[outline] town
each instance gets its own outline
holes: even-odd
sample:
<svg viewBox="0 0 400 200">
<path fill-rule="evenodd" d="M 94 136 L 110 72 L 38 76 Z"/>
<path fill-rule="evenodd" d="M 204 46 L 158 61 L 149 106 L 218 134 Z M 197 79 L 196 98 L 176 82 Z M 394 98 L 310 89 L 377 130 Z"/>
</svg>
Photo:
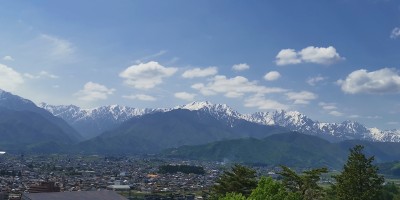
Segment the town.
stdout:
<svg viewBox="0 0 400 200">
<path fill-rule="evenodd" d="M 0 199 L 21 199 L 24 193 L 51 192 L 86 191 L 93 191 L 110 190 L 115 191 L 129 199 L 173 199 L 201 199 L 205 198 L 216 179 L 229 165 L 219 162 L 210 162 L 192 161 L 153 157 L 149 156 L 144 157 L 136 156 L 110 156 L 88 155 L 61 155 L 55 154 L 49 155 L 17 154 L 3 154 L 0 158 L 0 186 L 1 188 Z M 184 173 L 180 172 L 174 173 L 159 173 L 159 168 L 166 165 L 176 165 L 201 166 L 204 170 L 205 174 Z M 267 173 L 263 167 L 258 168 L 259 173 Z"/>
</svg>

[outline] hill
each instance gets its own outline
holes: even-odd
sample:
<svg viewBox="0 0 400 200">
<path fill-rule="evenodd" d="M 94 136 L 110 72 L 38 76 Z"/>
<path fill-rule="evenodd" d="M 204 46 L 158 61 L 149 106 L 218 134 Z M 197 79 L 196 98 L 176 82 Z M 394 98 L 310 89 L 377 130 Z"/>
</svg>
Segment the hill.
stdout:
<svg viewBox="0 0 400 200">
<path fill-rule="evenodd" d="M 376 142 L 372 142 L 356 140 L 340 142 L 341 143 L 331 143 L 318 137 L 292 132 L 287 133 L 275 134 L 262 139 L 257 139 L 253 138 L 229 140 L 215 142 L 203 145 L 187 146 L 165 150 L 162 154 L 164 156 L 188 159 L 196 159 L 212 161 L 224 161 L 244 163 L 270 165 L 274 166 L 280 164 L 295 167 L 328 167 L 338 169 L 342 167 L 347 158 L 349 148 L 357 144 L 364 145 L 366 154 L 375 156 L 377 162 L 386 162 L 398 160 L 400 159 L 399 151 L 400 147 L 400 143 Z"/>
</svg>

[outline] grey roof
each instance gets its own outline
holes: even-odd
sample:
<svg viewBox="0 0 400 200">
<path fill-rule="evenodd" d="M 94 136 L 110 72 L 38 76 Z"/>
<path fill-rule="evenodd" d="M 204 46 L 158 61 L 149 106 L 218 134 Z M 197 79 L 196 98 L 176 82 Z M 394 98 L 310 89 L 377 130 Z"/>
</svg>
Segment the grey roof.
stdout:
<svg viewBox="0 0 400 200">
<path fill-rule="evenodd" d="M 24 193 L 22 199 L 25 200 L 56 200 L 54 199 L 61 200 L 114 200 L 126 200 L 128 199 L 118 194 L 114 191 L 110 191 L 104 190 L 102 191 L 84 191 L 66 192 L 62 192 L 40 193 Z"/>
</svg>

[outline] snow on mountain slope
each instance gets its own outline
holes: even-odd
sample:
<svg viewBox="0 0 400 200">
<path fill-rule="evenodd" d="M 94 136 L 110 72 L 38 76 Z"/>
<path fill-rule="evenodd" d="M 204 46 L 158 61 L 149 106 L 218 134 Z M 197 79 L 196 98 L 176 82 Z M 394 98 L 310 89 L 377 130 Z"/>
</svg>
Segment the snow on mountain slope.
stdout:
<svg viewBox="0 0 400 200">
<path fill-rule="evenodd" d="M 157 112 L 164 112 L 168 109 L 143 109 L 133 108 L 125 106 L 113 105 L 107 106 L 103 106 L 91 109 L 83 109 L 73 105 L 64 105 L 56 106 L 43 103 L 37 105 L 47 110 L 52 113 L 52 114 L 65 120 L 81 133 L 84 137 L 88 139 L 96 136 L 100 134 L 105 131 L 109 130 L 115 127 L 125 121 L 133 117 L 142 116 L 142 115 Z"/>
<path fill-rule="evenodd" d="M 223 120 L 233 127 L 238 120 L 245 120 L 259 124 L 266 125 L 276 125 L 284 127 L 290 130 L 312 135 L 319 136 L 334 141 L 353 139 L 357 139 L 377 141 L 381 141 L 400 142 L 400 130 L 393 130 L 383 131 L 376 128 L 368 128 L 356 122 L 350 121 L 345 121 L 341 123 L 322 123 L 311 119 L 299 112 L 295 111 L 289 111 L 279 110 L 271 112 L 258 112 L 251 114 L 241 114 L 225 104 L 214 104 L 207 101 L 203 102 L 194 102 L 169 109 L 163 109 L 159 108 L 153 109 L 140 109 L 123 106 L 114 105 L 108 106 L 104 106 L 92 109 L 82 109 L 76 106 L 53 106 L 45 104 L 40 104 L 39 106 L 46 109 L 55 115 L 60 117 L 68 122 L 78 130 L 87 134 L 88 138 L 96 136 L 102 132 L 114 127 L 132 117 L 138 117 L 147 114 L 157 112 L 165 112 L 177 109 L 184 109 L 203 112 L 212 116 L 219 120 Z"/>
<path fill-rule="evenodd" d="M 206 113 L 209 114 L 215 118 L 219 120 L 223 120 L 232 127 L 233 127 L 236 121 L 239 120 L 244 119 L 242 114 L 241 114 L 234 110 L 230 107 L 225 104 L 213 104 L 207 101 L 203 102 L 194 102 L 184 105 L 175 107 L 174 109 L 185 109 L 193 111 L 201 111 Z"/>
</svg>

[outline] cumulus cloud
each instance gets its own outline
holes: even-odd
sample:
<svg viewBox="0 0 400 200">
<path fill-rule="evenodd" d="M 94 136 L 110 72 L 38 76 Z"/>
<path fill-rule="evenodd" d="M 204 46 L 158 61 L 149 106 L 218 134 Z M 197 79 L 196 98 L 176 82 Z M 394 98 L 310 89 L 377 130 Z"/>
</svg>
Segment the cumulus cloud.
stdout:
<svg viewBox="0 0 400 200">
<path fill-rule="evenodd" d="M 135 100 L 138 99 L 136 100 L 147 101 L 156 101 L 156 98 L 152 96 L 143 94 L 138 94 L 134 95 L 126 95 L 122 96 L 123 98 Z"/>
<path fill-rule="evenodd" d="M 301 58 L 299 58 L 299 56 L 297 52 L 293 49 L 284 49 L 280 51 L 276 57 L 276 64 L 280 66 L 285 65 L 294 64 L 298 64 L 302 62 Z"/>
<path fill-rule="evenodd" d="M 170 67 L 171 68 L 165 67 L 154 61 L 151 61 L 147 63 L 142 63 L 135 65 L 130 66 L 119 74 L 120 77 L 124 79 L 124 83 L 132 87 L 139 89 L 148 89 L 153 88 L 157 85 L 161 84 L 164 78 L 172 76 L 179 69 Z"/>
<path fill-rule="evenodd" d="M 22 75 L 13 69 L 5 65 L 1 64 L 0 65 L 0 89 L 2 89 L 8 91 L 13 91 L 20 85 L 24 83 L 24 79 L 23 79 Z"/>
<path fill-rule="evenodd" d="M 103 85 L 97 83 L 91 82 L 87 82 L 84 86 L 84 88 L 73 95 L 78 96 L 78 97 L 80 100 L 89 101 L 94 101 L 107 99 L 109 95 L 112 95 L 115 90 L 116 89 L 110 89 Z"/>
<path fill-rule="evenodd" d="M 236 64 L 232 66 L 232 70 L 237 71 L 243 71 L 249 69 L 250 67 L 248 64 L 244 63 L 239 63 L 241 64 Z"/>
<path fill-rule="evenodd" d="M 184 92 L 177 92 L 179 93 L 175 93 L 174 95 L 176 98 L 188 101 L 193 101 L 193 100 L 196 95 L 196 94 Z"/>
<path fill-rule="evenodd" d="M 374 71 L 368 72 L 367 70 L 363 69 L 358 70 L 354 71 L 347 76 L 345 80 L 338 80 L 337 82 L 341 87 L 342 91 L 346 93 L 353 94 L 363 93 L 370 94 L 389 94 L 400 93 L 400 77 L 399 73 L 396 69 L 390 68 L 385 68 Z"/>
<path fill-rule="evenodd" d="M 242 76 L 237 76 L 233 78 L 228 78 L 225 76 L 219 75 L 211 79 L 207 84 L 199 83 L 192 85 L 192 88 L 200 91 L 201 94 L 208 96 L 218 94 L 223 94 L 229 98 L 236 98 L 241 97 L 245 94 L 252 93 L 261 93 L 259 94 L 276 93 L 284 92 L 287 90 L 280 88 L 271 88 L 263 86 L 258 85 L 256 81 L 250 81 L 246 78 Z"/>
<path fill-rule="evenodd" d="M 285 110 L 289 108 L 288 106 L 281 103 L 277 101 L 265 98 L 265 95 L 261 94 L 257 94 L 245 99 L 245 103 L 244 106 L 247 107 L 255 107 L 262 110 Z"/>
<path fill-rule="evenodd" d="M 188 70 L 185 71 L 182 75 L 182 77 L 187 78 L 205 77 L 214 75 L 218 73 L 218 71 L 217 67 L 210 67 L 202 69 L 200 68 L 196 68 Z"/>
<path fill-rule="evenodd" d="M 315 94 L 311 92 L 306 91 L 303 91 L 299 92 L 290 92 L 286 93 L 286 95 L 290 100 L 294 101 L 294 104 L 309 104 L 310 101 L 316 99 L 318 96 Z"/>
<path fill-rule="evenodd" d="M 74 48 L 72 44 L 68 41 L 64 39 L 58 38 L 58 37 L 45 34 L 41 34 L 40 37 L 40 39 L 50 45 L 50 55 L 56 57 L 63 57 L 68 56 L 74 53 Z"/>
<path fill-rule="evenodd" d="M 335 48 L 331 46 L 324 48 L 326 47 L 319 47 L 309 46 L 297 52 L 293 49 L 284 49 L 280 51 L 276 57 L 276 64 L 281 66 L 284 65 L 296 64 L 305 63 L 311 63 L 327 65 L 332 64 L 336 62 L 345 59 L 342 57 L 337 53 Z"/>
<path fill-rule="evenodd" d="M 308 63 L 312 63 L 328 65 L 341 60 L 343 59 L 336 51 L 335 47 L 330 46 L 326 48 L 320 47 L 309 46 L 309 47 L 302 49 L 299 53 L 300 56 L 303 61 Z"/>
<path fill-rule="evenodd" d="M 399 37 L 400 37 L 400 28 L 399 27 L 395 27 L 392 31 L 390 37 L 390 38 L 395 39 Z"/>
<path fill-rule="evenodd" d="M 265 80 L 270 81 L 274 81 L 280 78 L 281 76 L 281 74 L 279 72 L 275 71 L 271 71 L 267 73 L 266 73 L 264 77 Z"/>
<path fill-rule="evenodd" d="M 50 73 L 46 71 L 43 71 L 39 72 L 39 73 L 35 75 L 27 73 L 24 73 L 24 76 L 28 78 L 33 79 L 48 78 L 55 79 L 59 78 L 58 76 Z"/>
<path fill-rule="evenodd" d="M 8 61 L 14 61 L 14 59 L 10 56 L 6 55 L 8 56 L 4 56 L 3 59 L 3 60 Z"/>
<path fill-rule="evenodd" d="M 306 81 L 309 85 L 314 86 L 318 83 L 327 79 L 326 77 L 323 77 L 319 75 L 318 76 L 309 78 L 310 79 L 306 79 L 308 80 Z"/>
</svg>

